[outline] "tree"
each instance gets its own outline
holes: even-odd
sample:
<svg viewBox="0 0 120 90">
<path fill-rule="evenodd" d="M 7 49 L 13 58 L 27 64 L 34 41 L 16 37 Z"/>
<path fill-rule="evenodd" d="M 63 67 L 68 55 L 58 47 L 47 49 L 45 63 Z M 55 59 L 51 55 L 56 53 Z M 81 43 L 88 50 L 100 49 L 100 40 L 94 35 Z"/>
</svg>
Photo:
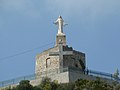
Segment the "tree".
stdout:
<svg viewBox="0 0 120 90">
<path fill-rule="evenodd" d="M 11 90 L 11 89 L 10 85 L 9 87 L 5 88 L 5 90 Z M 4 89 L 3 88 L 3 90 L 4 90 Z"/>
<path fill-rule="evenodd" d="M 51 80 L 50 78 L 46 77 L 42 80 L 42 81 L 40 85 L 41 88 L 44 88 L 46 85 L 47 83 L 47 85 L 50 84 Z"/>
<path fill-rule="evenodd" d="M 78 79 L 75 83 L 71 83 L 59 84 L 57 80 L 51 81 L 51 79 L 47 77 L 45 78 L 44 78 L 42 82 L 41 81 L 40 85 L 33 87 L 30 83 L 30 81 L 26 80 L 21 81 L 18 86 L 11 89 L 11 87 L 6 88 L 5 90 L 120 90 L 120 84 L 116 81 L 111 85 L 107 84 L 109 83 L 104 82 L 98 77 L 97 76 L 96 80 L 90 80 L 82 79 Z"/>
<path fill-rule="evenodd" d="M 114 90 L 120 90 L 120 84 L 117 84 L 114 88 Z"/>
<path fill-rule="evenodd" d="M 33 90 L 34 89 L 32 85 L 31 85 L 29 80 L 22 80 L 16 88 L 16 90 Z"/>
<path fill-rule="evenodd" d="M 43 88 L 43 90 L 52 90 L 51 84 L 50 83 L 46 83 Z"/>
<path fill-rule="evenodd" d="M 34 90 L 42 90 L 42 88 L 38 86 L 36 86 L 35 85 Z"/>
<path fill-rule="evenodd" d="M 52 90 L 56 90 L 57 89 L 59 85 L 57 80 L 53 80 L 55 81 L 51 82 Z"/>
<path fill-rule="evenodd" d="M 96 80 L 92 80 L 78 79 L 75 83 L 75 90 L 113 90 L 113 87 L 105 82 L 101 81 L 100 78 L 96 78 Z"/>
<path fill-rule="evenodd" d="M 116 81 L 119 79 L 119 70 L 117 69 L 115 73 L 114 72 L 113 76 Z"/>
<path fill-rule="evenodd" d="M 75 89 L 78 90 L 82 90 L 88 87 L 88 84 L 89 80 L 78 79 L 75 83 Z"/>
</svg>

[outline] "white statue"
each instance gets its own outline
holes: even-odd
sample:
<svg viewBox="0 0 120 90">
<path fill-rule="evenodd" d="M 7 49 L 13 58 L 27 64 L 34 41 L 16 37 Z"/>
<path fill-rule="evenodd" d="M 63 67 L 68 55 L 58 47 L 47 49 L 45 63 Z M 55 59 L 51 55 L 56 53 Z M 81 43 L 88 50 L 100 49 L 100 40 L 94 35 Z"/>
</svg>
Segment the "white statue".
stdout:
<svg viewBox="0 0 120 90">
<path fill-rule="evenodd" d="M 64 35 L 63 32 L 63 26 L 68 24 L 63 23 L 65 22 L 64 21 L 60 15 L 58 18 L 54 23 L 54 24 L 58 25 L 58 35 Z"/>
</svg>

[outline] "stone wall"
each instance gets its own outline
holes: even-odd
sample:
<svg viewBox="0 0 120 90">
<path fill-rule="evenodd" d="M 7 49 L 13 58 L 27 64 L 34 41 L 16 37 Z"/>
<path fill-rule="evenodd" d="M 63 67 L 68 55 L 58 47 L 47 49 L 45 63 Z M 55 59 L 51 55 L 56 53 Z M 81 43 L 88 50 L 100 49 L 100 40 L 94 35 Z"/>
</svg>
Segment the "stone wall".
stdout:
<svg viewBox="0 0 120 90">
<path fill-rule="evenodd" d="M 79 79 L 93 80 L 96 80 L 99 76 L 88 75 L 86 74 L 81 73 L 78 71 L 70 71 L 69 74 L 69 82 L 74 82 Z M 100 80 L 104 81 L 102 82 L 107 82 L 109 84 L 113 84 L 114 80 L 101 77 L 100 76 Z"/>
<path fill-rule="evenodd" d="M 69 67 L 73 67 L 78 68 L 82 70 L 84 70 L 86 67 L 85 54 L 77 51 L 73 50 L 73 55 L 70 55 L 64 56 L 63 63 L 63 68 Z"/>
<path fill-rule="evenodd" d="M 45 51 L 40 54 L 39 53 L 36 57 L 36 64 L 35 73 L 43 73 L 41 72 L 52 70 L 59 67 L 59 56 L 49 56 L 49 52 L 55 52 L 59 51 L 59 49 L 57 46 L 55 47 Z"/>
<path fill-rule="evenodd" d="M 59 52 L 59 48 L 57 45 L 56 47 L 49 49 L 45 51 L 40 54 L 39 53 L 36 57 L 36 68 L 35 73 L 39 75 L 38 76 L 42 75 L 43 73 L 47 73 L 45 74 L 49 73 L 46 71 L 51 71 L 57 68 L 60 68 L 60 59 L 59 55 L 55 55 L 51 56 L 48 54 L 51 52 Z M 71 67 L 75 67 L 80 69 L 83 70 L 86 68 L 85 55 L 84 53 L 79 52 L 72 49 L 72 47 L 64 46 L 63 47 L 63 51 L 73 51 L 73 54 L 71 55 L 64 55 L 63 58 L 63 68 Z"/>
<path fill-rule="evenodd" d="M 76 68 L 77 69 L 73 68 L 66 68 L 62 70 L 64 72 L 60 72 L 58 71 L 54 73 L 50 73 L 46 75 L 40 76 L 38 76 L 40 77 L 33 80 L 30 80 L 30 83 L 34 86 L 39 85 L 44 78 L 46 77 L 51 78 L 51 81 L 57 80 L 59 84 L 60 83 L 65 83 L 74 82 L 79 79 L 95 80 L 97 79 L 95 78 L 99 76 L 88 75 L 83 73 L 83 71 L 81 71 Z M 115 81 L 114 80 L 101 77 L 100 78 L 101 80 L 106 82 L 110 84 L 111 84 Z M 14 87 L 19 84 L 13 84 L 15 85 L 11 85 L 11 87 Z M 0 88 L 0 90 L 2 90 L 2 89 L 10 86 L 8 86 Z"/>
</svg>

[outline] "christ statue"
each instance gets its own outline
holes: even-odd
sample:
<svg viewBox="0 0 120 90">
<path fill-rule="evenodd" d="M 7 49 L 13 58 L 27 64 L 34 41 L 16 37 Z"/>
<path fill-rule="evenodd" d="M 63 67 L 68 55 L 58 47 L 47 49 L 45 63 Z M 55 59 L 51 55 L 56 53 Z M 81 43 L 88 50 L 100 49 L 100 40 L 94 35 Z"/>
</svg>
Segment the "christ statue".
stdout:
<svg viewBox="0 0 120 90">
<path fill-rule="evenodd" d="M 54 23 L 54 24 L 58 25 L 58 35 L 61 34 L 63 35 L 63 31 L 64 21 L 60 15 L 58 18 Z"/>
</svg>

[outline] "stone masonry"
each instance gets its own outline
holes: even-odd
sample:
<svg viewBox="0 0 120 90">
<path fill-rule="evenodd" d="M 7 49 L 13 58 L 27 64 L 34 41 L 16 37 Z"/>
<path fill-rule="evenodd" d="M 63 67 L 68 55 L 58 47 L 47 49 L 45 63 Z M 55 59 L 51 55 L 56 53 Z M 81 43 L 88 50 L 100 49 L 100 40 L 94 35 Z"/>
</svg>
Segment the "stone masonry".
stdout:
<svg viewBox="0 0 120 90">
<path fill-rule="evenodd" d="M 50 52 L 59 52 L 59 46 L 55 46 L 54 48 L 49 49 L 45 51 L 40 54 L 39 53 L 36 57 L 36 68 L 35 72 L 39 77 L 43 76 L 47 76 L 47 74 L 52 73 L 54 73 L 49 71 L 55 71 L 53 70 L 59 69 L 71 67 L 74 67 L 84 71 L 85 67 L 86 67 L 85 58 L 85 54 L 74 50 L 70 47 L 66 46 L 63 46 L 62 44 L 63 50 L 63 52 L 67 52 L 65 53 L 67 54 L 68 51 L 68 55 L 67 55 L 63 55 L 63 61 L 61 65 L 60 64 L 60 56 L 56 54 L 52 55 L 50 55 Z M 71 51 L 74 53 L 69 55 L 69 51 Z M 62 64 L 62 68 L 61 66 Z"/>
<path fill-rule="evenodd" d="M 54 74 L 54 78 L 56 78 L 56 80 L 61 81 L 61 83 L 66 79 L 62 80 L 63 75 L 62 77 L 62 75 L 57 78 L 58 74 L 57 74 L 58 72 L 60 76 L 60 73 L 63 73 L 63 68 L 67 68 L 71 67 L 76 68 L 82 72 L 83 74 L 86 67 L 85 54 L 81 52 L 74 50 L 73 49 L 73 48 L 68 46 L 66 43 L 66 36 L 63 32 L 63 29 L 64 21 L 60 15 L 59 17 L 55 23 L 56 24 L 57 24 L 59 28 L 58 27 L 58 32 L 56 36 L 56 43 L 54 47 L 44 51 L 36 56 L 36 62 L 35 73 L 38 75 L 35 77 L 39 78 L 42 77 L 49 76 L 50 72 L 52 74 Z M 69 82 L 69 80 L 65 81 L 68 82 Z M 70 79 L 69 75 L 68 78 Z M 61 79 L 61 80 L 59 79 L 60 77 Z"/>
</svg>

